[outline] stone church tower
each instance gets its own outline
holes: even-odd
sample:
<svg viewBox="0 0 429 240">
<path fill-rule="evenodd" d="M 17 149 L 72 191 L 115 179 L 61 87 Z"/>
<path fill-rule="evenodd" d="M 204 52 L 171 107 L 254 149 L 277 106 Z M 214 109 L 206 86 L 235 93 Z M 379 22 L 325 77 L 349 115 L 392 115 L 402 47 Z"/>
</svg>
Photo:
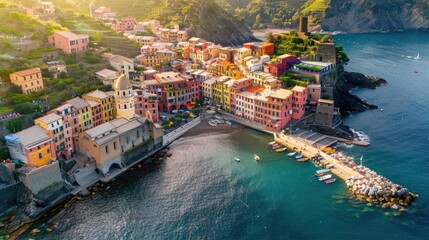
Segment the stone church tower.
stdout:
<svg viewBox="0 0 429 240">
<path fill-rule="evenodd" d="M 130 119 L 135 117 L 135 108 L 134 97 L 133 93 L 132 86 L 128 78 L 123 74 L 121 74 L 121 76 L 117 79 L 115 81 L 113 86 L 115 93 L 114 98 L 115 96 L 116 111 L 117 115 L 116 118 L 119 118 L 124 117 L 122 118 Z"/>
</svg>

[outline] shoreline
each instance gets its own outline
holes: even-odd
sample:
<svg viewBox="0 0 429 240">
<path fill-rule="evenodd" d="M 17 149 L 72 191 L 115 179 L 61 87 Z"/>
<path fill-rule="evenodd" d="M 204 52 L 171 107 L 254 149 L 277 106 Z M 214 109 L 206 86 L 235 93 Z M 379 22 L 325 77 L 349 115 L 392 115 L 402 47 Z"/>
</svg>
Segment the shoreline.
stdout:
<svg viewBox="0 0 429 240">
<path fill-rule="evenodd" d="M 213 127 L 208 124 L 208 118 L 203 118 L 200 123 L 191 129 L 186 132 L 182 137 L 193 137 L 203 135 L 212 135 L 223 134 L 227 134 L 242 130 L 246 128 L 245 126 L 238 124 L 234 123 L 231 125 L 225 124 L 227 123 L 219 124 L 218 123 L 217 127 Z"/>
</svg>

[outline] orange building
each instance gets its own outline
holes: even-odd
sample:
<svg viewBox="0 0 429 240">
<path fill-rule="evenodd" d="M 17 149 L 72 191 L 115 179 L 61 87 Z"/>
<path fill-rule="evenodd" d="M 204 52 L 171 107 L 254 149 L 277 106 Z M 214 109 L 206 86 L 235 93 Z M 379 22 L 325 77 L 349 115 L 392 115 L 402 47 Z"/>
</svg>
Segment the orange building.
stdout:
<svg viewBox="0 0 429 240">
<path fill-rule="evenodd" d="M 19 160 L 27 165 L 32 166 L 43 166 L 49 163 L 50 161 L 55 159 L 55 148 L 52 139 L 46 132 L 43 128 L 37 125 L 14 134 L 9 135 L 5 137 L 10 154 L 12 159 Z"/>
<path fill-rule="evenodd" d="M 21 87 L 23 93 L 26 94 L 33 92 L 42 90 L 44 87 L 41 70 L 38 68 L 31 68 L 33 69 L 29 69 L 12 73 L 9 75 L 12 84 L 16 85 Z"/>
</svg>

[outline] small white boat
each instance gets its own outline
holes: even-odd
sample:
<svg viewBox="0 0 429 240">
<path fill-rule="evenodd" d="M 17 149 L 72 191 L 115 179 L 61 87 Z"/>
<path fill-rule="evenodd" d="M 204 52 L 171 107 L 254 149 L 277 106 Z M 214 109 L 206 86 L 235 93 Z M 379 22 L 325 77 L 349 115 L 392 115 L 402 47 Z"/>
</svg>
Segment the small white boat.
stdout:
<svg viewBox="0 0 429 240">
<path fill-rule="evenodd" d="M 260 161 L 260 157 L 258 155 L 254 154 L 254 158 L 256 161 Z"/>
<path fill-rule="evenodd" d="M 293 156 L 297 153 L 296 152 L 292 152 L 287 154 L 289 156 Z"/>
<path fill-rule="evenodd" d="M 284 148 L 280 148 L 275 150 L 275 152 L 282 152 L 288 149 L 285 147 Z"/>
<path fill-rule="evenodd" d="M 420 60 L 420 57 L 418 52 L 416 57 L 413 58 L 416 60 Z"/>
<path fill-rule="evenodd" d="M 240 159 L 238 157 L 234 157 L 234 159 L 236 162 L 240 162 Z"/>
<path fill-rule="evenodd" d="M 228 120 L 229 121 L 225 121 L 226 124 L 231 125 L 233 124 Z"/>
<path fill-rule="evenodd" d="M 212 121 L 208 121 L 208 124 L 213 127 L 217 127 L 217 123 Z"/>
<path fill-rule="evenodd" d="M 331 174 L 327 174 L 329 175 L 325 175 L 319 178 L 319 181 L 322 181 L 330 179 L 332 176 Z"/>
<path fill-rule="evenodd" d="M 271 141 L 273 142 L 269 142 L 268 145 L 272 146 L 272 145 L 276 144 L 276 141 Z"/>
</svg>

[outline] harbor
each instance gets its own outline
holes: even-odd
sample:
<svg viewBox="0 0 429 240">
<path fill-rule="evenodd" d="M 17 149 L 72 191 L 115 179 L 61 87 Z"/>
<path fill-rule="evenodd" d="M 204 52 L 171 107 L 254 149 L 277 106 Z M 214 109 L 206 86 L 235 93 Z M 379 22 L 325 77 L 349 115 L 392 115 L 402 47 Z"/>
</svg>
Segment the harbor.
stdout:
<svg viewBox="0 0 429 240">
<path fill-rule="evenodd" d="M 345 181 L 348 190 L 360 200 L 375 204 L 379 204 L 384 208 L 391 208 L 396 210 L 403 211 L 418 195 L 411 193 L 405 188 L 397 184 L 378 174 L 374 171 L 360 164 L 356 164 L 353 158 L 347 156 L 340 152 L 331 152 L 327 153 L 326 149 L 333 144 L 338 141 L 325 141 L 325 144 L 316 144 L 312 142 L 291 134 L 286 135 L 282 133 L 279 134 L 275 133 L 274 138 L 275 142 L 286 147 L 295 152 L 310 159 L 313 163 L 321 168 L 329 169 L 332 174 Z M 328 180 L 328 178 L 322 180 Z"/>
</svg>

